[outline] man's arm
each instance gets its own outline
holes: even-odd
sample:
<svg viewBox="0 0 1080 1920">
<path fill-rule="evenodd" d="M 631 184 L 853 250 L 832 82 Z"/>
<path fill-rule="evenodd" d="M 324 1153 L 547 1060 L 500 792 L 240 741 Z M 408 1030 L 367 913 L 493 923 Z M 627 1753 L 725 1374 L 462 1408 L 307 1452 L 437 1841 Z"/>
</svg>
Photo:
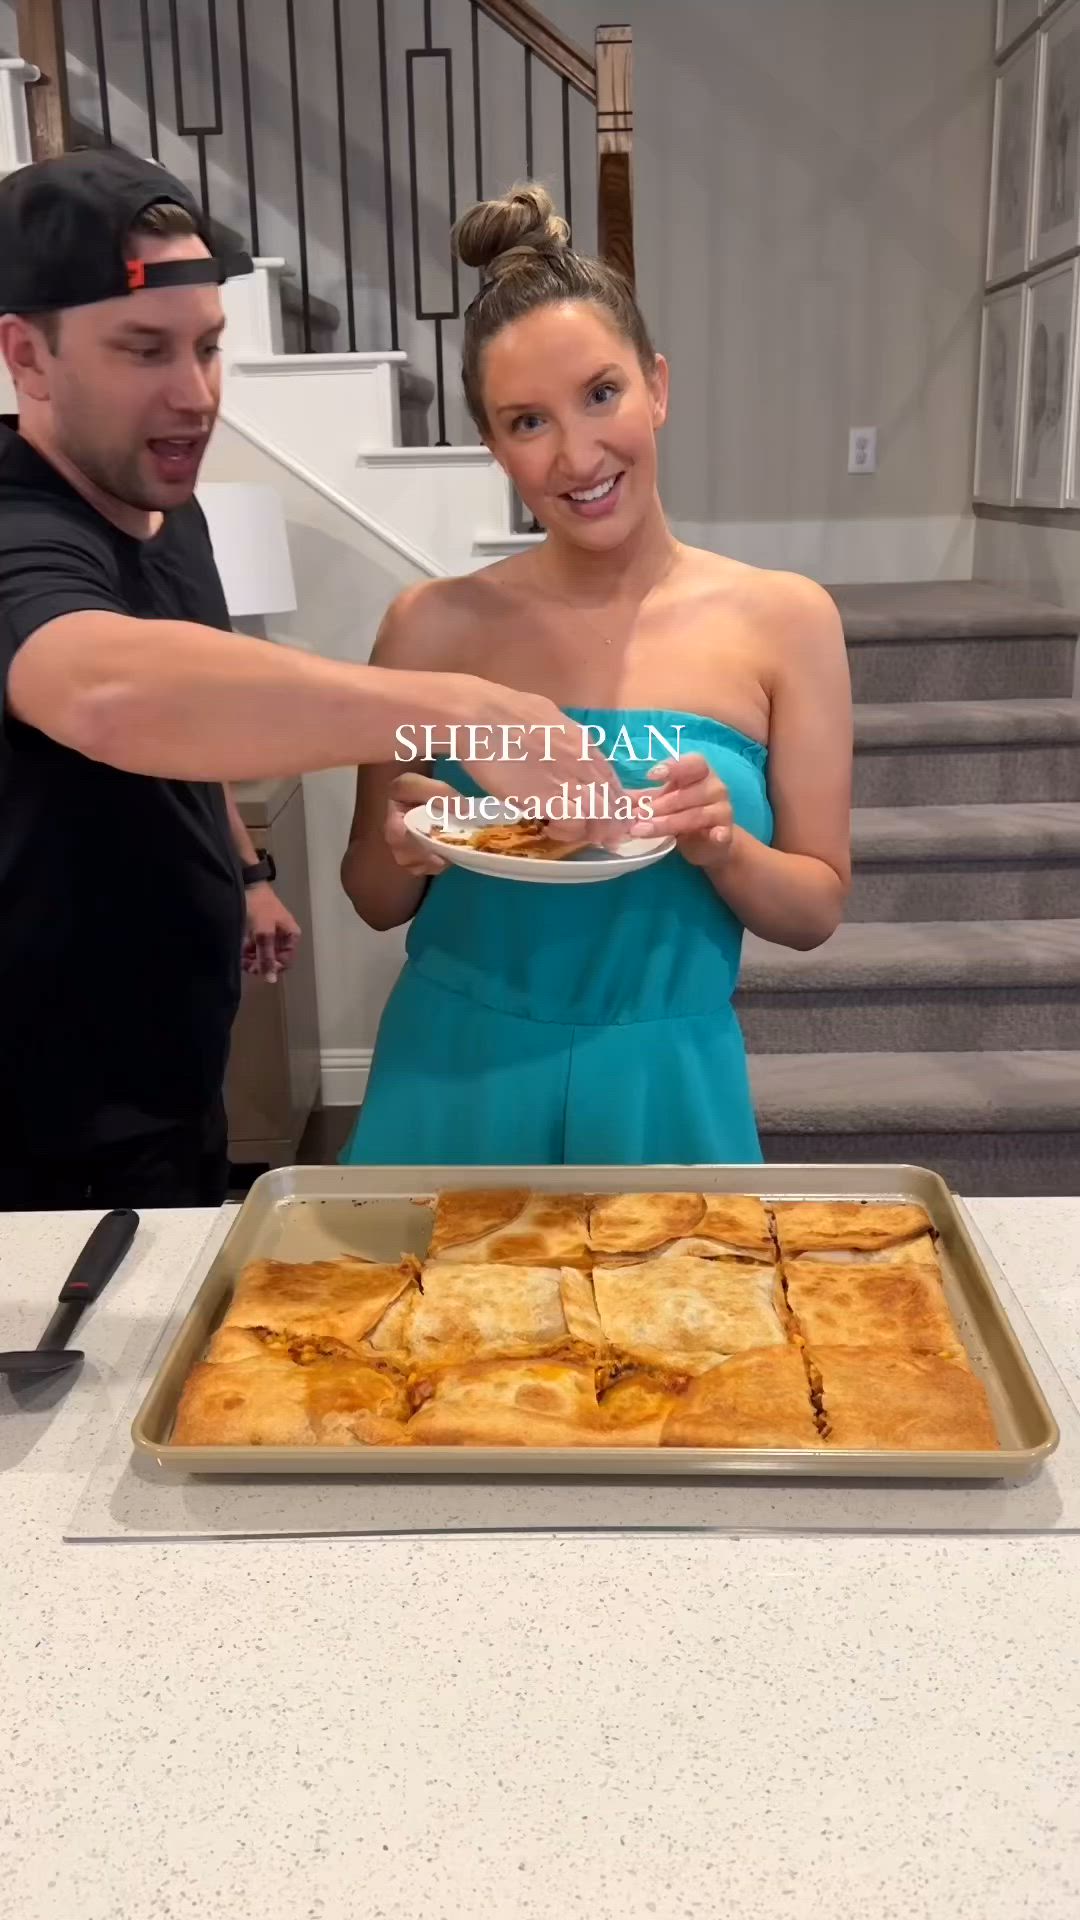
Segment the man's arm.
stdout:
<svg viewBox="0 0 1080 1920">
<path fill-rule="evenodd" d="M 14 656 L 7 678 L 7 708 L 18 719 L 88 757 L 137 773 L 182 779 L 227 781 L 288 774 L 367 761 L 394 760 L 399 725 L 467 724 L 502 716 L 503 690 L 463 675 L 412 673 L 345 664 L 191 623 L 144 620 L 101 610 L 60 615 L 30 635 Z"/>
<path fill-rule="evenodd" d="M 131 772 L 166 778 L 225 782 L 414 757 L 409 740 L 400 737 L 400 729 L 485 729 L 488 744 L 470 749 L 481 757 L 462 762 L 486 790 L 499 797 L 534 795 L 545 810 L 564 797 L 567 783 L 590 782 L 622 791 L 606 759 L 548 698 L 464 674 L 344 664 L 192 623 L 141 620 L 115 611 L 91 610 L 58 614 L 28 634 L 8 669 L 5 704 L 15 717 L 87 757 Z M 515 731 L 515 752 L 509 761 L 499 749 L 507 728 Z M 599 837 L 615 838 L 621 831 L 613 810 Z M 551 831 L 569 835 L 574 826 L 556 818 Z"/>
</svg>

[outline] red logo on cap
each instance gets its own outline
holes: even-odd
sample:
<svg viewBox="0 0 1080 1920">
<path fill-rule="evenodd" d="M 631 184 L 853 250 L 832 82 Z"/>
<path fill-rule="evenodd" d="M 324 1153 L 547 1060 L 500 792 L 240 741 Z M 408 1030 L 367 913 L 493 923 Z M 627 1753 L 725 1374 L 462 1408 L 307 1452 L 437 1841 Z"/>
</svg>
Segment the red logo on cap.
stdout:
<svg viewBox="0 0 1080 1920">
<path fill-rule="evenodd" d="M 129 260 L 126 264 L 128 287 L 129 292 L 145 287 L 146 281 L 146 266 L 144 260 Z"/>
</svg>

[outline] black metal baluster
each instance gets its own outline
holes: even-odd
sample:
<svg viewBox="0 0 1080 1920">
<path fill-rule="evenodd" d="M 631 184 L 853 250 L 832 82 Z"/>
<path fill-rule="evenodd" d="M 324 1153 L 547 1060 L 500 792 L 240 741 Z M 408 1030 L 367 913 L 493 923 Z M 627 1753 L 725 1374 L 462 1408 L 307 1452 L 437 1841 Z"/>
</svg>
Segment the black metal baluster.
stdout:
<svg viewBox="0 0 1080 1920">
<path fill-rule="evenodd" d="M 141 27 L 149 136 L 151 155 L 155 161 L 159 159 L 159 144 L 153 55 L 149 16 L 149 0 L 140 0 Z"/>
<path fill-rule="evenodd" d="M 562 132 L 563 154 L 563 214 L 572 230 L 572 205 L 570 123 L 570 87 L 567 78 L 562 79 Z"/>
<path fill-rule="evenodd" d="M 451 249 L 450 261 L 452 299 L 449 309 L 426 310 L 423 300 L 416 129 L 415 86 L 414 76 L 416 63 L 429 60 L 442 60 L 444 71 L 447 153 L 448 205 L 450 226 L 456 221 L 456 186 L 451 51 L 447 48 L 434 49 L 429 40 L 423 49 L 408 49 L 406 55 L 408 140 L 410 169 L 410 197 L 416 318 L 435 323 L 436 390 L 439 438 L 435 444 L 447 446 L 445 380 L 443 342 L 443 322 L 460 316 L 458 260 Z M 425 0 L 425 34 L 430 37 L 430 0 Z"/>
<path fill-rule="evenodd" d="M 526 46 L 524 54 L 525 106 L 526 178 L 531 180 L 533 176 L 533 100 L 532 77 L 532 51 Z"/>
<path fill-rule="evenodd" d="M 286 15 L 290 69 L 292 126 L 298 236 L 299 246 L 304 345 L 306 353 L 311 351 L 311 328 L 309 272 L 304 191 L 300 104 L 294 0 L 286 0 Z"/>
<path fill-rule="evenodd" d="M 446 422 L 443 320 L 437 317 L 434 323 L 435 342 L 438 431 L 437 446 L 445 446 L 449 444 L 447 437 Z"/>
<path fill-rule="evenodd" d="M 259 255 L 259 234 L 249 67 L 246 14 L 246 0 L 237 0 L 237 19 L 242 101 L 251 247 L 254 255 Z"/>
<path fill-rule="evenodd" d="M 481 89 L 479 46 L 479 12 L 476 0 L 472 0 L 472 60 L 475 169 L 475 195 L 477 202 L 483 198 L 482 175 L 483 169 Z"/>
<path fill-rule="evenodd" d="M 204 214 L 209 219 L 209 198 L 208 175 L 205 135 L 201 133 L 196 136 L 199 172 L 200 198 Z"/>
<path fill-rule="evenodd" d="M 436 366 L 436 383 L 438 430 L 436 445 L 447 445 L 446 433 L 443 322 L 441 316 L 434 319 Z M 414 193 L 413 222 L 416 274 L 416 303 L 419 314 L 420 297 L 418 194 Z M 432 50 L 432 0 L 424 0 L 424 44 L 426 50 Z M 415 143 L 414 128 L 410 124 L 410 143 L 411 163 L 415 180 Z"/>
<path fill-rule="evenodd" d="M 207 132 L 212 131 L 220 136 L 223 128 L 220 63 L 217 24 L 216 0 L 208 0 L 208 13 L 210 40 L 212 87 L 214 106 L 214 128 L 201 130 L 198 137 L 201 195 L 205 217 L 209 218 L 209 194 L 207 168 L 206 143 Z"/>
<path fill-rule="evenodd" d="M 344 74 L 342 40 L 341 0 L 333 0 L 333 18 L 336 76 L 343 247 L 347 310 L 348 346 L 350 352 L 356 351 L 355 297 L 353 283 L 352 244 L 348 178 L 348 149 L 346 135 Z"/>
<path fill-rule="evenodd" d="M 377 0 L 381 122 L 383 158 L 388 294 L 391 328 L 391 346 L 394 351 L 399 348 L 399 334 L 391 156 L 388 95 L 388 71 L 385 16 L 385 0 Z"/>
<path fill-rule="evenodd" d="M 209 40 L 213 105 L 213 118 L 210 123 L 188 124 L 185 114 L 177 0 L 169 0 L 170 30 L 174 75 L 177 130 L 183 138 L 195 138 L 198 156 L 201 201 L 204 214 L 209 219 L 209 195 L 206 141 L 208 135 L 220 136 L 223 130 L 221 82 L 216 10 L 216 0 L 207 0 L 207 21 Z"/>
<path fill-rule="evenodd" d="M 106 62 L 101 7 L 101 0 L 93 0 L 92 16 L 101 118 L 102 137 L 106 146 L 112 146 L 111 121 L 109 106 Z"/>
<path fill-rule="evenodd" d="M 448 193 L 450 224 L 451 231 L 457 220 L 456 201 L 455 135 L 453 109 L 452 54 L 447 50 L 445 67 L 448 175 Z M 441 397 L 439 410 L 440 438 L 438 444 L 447 445 L 445 409 L 445 380 L 443 371 L 442 334 L 443 321 L 436 322 L 438 384 Z M 456 251 L 451 247 L 452 319 L 460 315 L 459 275 Z"/>
</svg>

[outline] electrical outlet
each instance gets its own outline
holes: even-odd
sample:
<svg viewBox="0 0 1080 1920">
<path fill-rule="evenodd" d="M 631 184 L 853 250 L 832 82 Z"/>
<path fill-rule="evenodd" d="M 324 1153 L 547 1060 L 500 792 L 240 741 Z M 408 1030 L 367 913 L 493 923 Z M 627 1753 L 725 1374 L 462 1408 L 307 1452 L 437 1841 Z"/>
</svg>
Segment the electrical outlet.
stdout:
<svg viewBox="0 0 1080 1920">
<path fill-rule="evenodd" d="M 849 446 L 848 469 L 849 474 L 863 474 L 877 472 L 877 426 L 851 428 L 849 434 Z"/>
</svg>

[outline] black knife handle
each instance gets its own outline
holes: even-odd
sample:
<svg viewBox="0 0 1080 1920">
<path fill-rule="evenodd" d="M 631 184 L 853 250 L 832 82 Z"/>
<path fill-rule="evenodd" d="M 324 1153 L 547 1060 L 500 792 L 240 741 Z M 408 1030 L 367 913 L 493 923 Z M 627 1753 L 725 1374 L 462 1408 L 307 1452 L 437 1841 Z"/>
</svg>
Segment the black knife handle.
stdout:
<svg viewBox="0 0 1080 1920">
<path fill-rule="evenodd" d="M 58 1296 L 59 1302 L 87 1305 L 98 1297 L 114 1273 L 130 1247 L 139 1224 L 139 1214 L 131 1209 L 116 1209 L 103 1216 L 94 1228 L 73 1266 Z"/>
</svg>

